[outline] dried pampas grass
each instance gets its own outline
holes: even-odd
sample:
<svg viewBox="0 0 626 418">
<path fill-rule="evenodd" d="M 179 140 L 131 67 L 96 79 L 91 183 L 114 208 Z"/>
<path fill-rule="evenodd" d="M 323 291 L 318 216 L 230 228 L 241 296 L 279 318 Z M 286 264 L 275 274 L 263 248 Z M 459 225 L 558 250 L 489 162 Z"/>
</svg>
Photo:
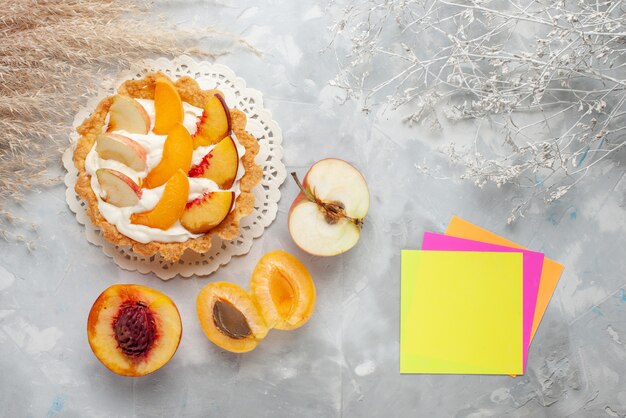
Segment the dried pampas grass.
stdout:
<svg viewBox="0 0 626 418">
<path fill-rule="evenodd" d="M 203 38 L 220 38 L 249 47 L 244 41 L 233 36 L 210 29 L 189 31 L 176 29 L 162 20 L 150 19 L 148 6 L 120 0 L 0 0 L 0 31 L 2 38 L 0 45 L 0 237 L 18 237 L 8 231 L 9 225 L 15 222 L 10 211 L 11 206 L 20 202 L 26 190 L 48 184 L 58 176 L 51 167 L 60 165 L 60 152 L 66 145 L 73 115 L 84 101 L 82 97 L 92 94 L 103 78 L 139 59 L 155 55 L 172 56 L 187 53 L 204 56 L 213 56 L 226 52 L 206 53 L 192 47 Z"/>
</svg>

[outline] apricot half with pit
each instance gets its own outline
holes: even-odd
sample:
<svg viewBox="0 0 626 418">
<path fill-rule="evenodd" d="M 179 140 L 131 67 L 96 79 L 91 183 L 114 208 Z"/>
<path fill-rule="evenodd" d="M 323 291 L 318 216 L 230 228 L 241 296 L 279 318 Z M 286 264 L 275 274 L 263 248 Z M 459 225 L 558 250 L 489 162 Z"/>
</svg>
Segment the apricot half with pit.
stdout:
<svg viewBox="0 0 626 418">
<path fill-rule="evenodd" d="M 273 251 L 264 255 L 258 263 L 253 272 L 251 282 L 251 292 L 259 307 L 266 322 L 269 327 L 284 330 L 292 330 L 305 324 L 313 313 L 316 296 L 315 286 L 308 270 L 296 257 L 284 251 Z"/>
<path fill-rule="evenodd" d="M 142 376 L 159 369 L 169 361 L 177 350 L 182 335 L 182 325 L 180 315 L 173 301 L 166 295 L 158 291 L 144 286 L 129 284 L 117 284 L 106 289 L 96 300 L 89 314 L 87 328 L 89 344 L 96 357 L 109 369 L 118 374 L 128 376 Z"/>
<path fill-rule="evenodd" d="M 208 339 L 223 349 L 233 352 L 239 353 L 251 351 L 267 334 L 268 328 L 250 295 L 242 288 L 234 284 L 226 282 L 215 282 L 207 285 L 201 290 L 197 298 L 197 313 L 202 328 Z"/>
</svg>

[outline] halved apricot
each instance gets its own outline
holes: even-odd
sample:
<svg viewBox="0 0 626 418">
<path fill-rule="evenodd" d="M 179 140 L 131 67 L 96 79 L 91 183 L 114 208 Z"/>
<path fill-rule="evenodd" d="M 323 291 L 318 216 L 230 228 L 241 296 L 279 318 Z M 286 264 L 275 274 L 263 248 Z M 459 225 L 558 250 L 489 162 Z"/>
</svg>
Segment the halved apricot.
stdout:
<svg viewBox="0 0 626 418">
<path fill-rule="evenodd" d="M 226 350 L 237 353 L 248 352 L 255 348 L 259 342 L 266 336 L 268 329 L 254 302 L 248 293 L 237 285 L 226 282 L 215 282 L 207 285 L 201 290 L 198 296 L 196 305 L 198 317 L 202 328 L 208 339 L 218 346 Z"/>
<path fill-rule="evenodd" d="M 254 269 L 251 281 L 251 292 L 266 322 L 269 327 L 284 330 L 289 330 L 297 328 L 305 324 L 313 313 L 316 296 L 314 283 L 308 270 L 296 257 L 284 251 L 274 251 L 264 255 Z"/>
<path fill-rule="evenodd" d="M 142 376 L 159 369 L 169 361 L 177 350 L 182 333 L 182 325 L 179 313 L 173 301 L 166 295 L 158 291 L 144 286 L 129 284 L 117 284 L 108 288 L 97 298 L 90 311 L 87 326 L 88 340 L 92 350 L 98 359 L 109 369 L 118 374 L 128 376 Z"/>
</svg>

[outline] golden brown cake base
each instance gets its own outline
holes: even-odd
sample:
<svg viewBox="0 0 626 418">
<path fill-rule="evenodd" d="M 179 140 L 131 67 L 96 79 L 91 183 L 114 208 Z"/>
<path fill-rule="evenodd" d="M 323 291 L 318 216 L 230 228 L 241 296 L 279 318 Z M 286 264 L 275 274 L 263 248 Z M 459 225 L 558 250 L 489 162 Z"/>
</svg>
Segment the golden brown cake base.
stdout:
<svg viewBox="0 0 626 418">
<path fill-rule="evenodd" d="M 85 171 L 85 159 L 92 148 L 97 137 L 102 131 L 113 97 L 109 96 L 102 100 L 93 112 L 76 130 L 80 135 L 73 157 L 74 163 L 79 172 L 75 190 L 79 197 L 87 203 L 87 212 L 92 222 L 100 228 L 105 239 L 115 245 L 129 245 L 136 254 L 143 256 L 159 254 L 167 261 L 177 261 L 188 248 L 199 253 L 205 253 L 210 249 L 212 236 L 216 235 L 223 240 L 231 240 L 239 236 L 239 220 L 254 210 L 254 197 L 251 191 L 262 179 L 262 169 L 253 161 L 259 150 L 258 141 L 245 130 L 246 124 L 246 114 L 236 109 L 230 109 L 232 129 L 239 141 L 247 150 L 242 158 L 245 174 L 240 181 L 241 193 L 236 200 L 235 208 L 219 225 L 200 237 L 190 239 L 184 242 L 158 242 L 140 243 L 120 233 L 115 225 L 108 222 L 101 214 L 98 207 L 98 200 L 91 187 L 90 175 Z M 196 107 L 203 108 L 207 100 L 216 93 L 216 90 L 202 90 L 194 79 L 182 76 L 175 84 L 182 100 Z M 154 99 L 154 82 L 159 73 L 149 73 L 143 79 L 126 81 L 118 90 L 118 94 L 135 98 Z"/>
</svg>

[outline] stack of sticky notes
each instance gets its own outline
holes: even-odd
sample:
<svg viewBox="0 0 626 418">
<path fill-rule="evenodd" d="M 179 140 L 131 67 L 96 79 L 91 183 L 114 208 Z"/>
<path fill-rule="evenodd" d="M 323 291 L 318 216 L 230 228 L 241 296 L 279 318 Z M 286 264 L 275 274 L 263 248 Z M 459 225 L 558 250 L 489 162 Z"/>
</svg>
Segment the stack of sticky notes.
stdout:
<svg viewBox="0 0 626 418">
<path fill-rule="evenodd" d="M 512 242 L 457 217 L 453 217 L 445 234 L 425 233 L 421 250 L 403 250 L 401 273 L 401 345 L 400 373 L 495 374 L 517 375 L 524 373 L 530 344 L 564 267 L 540 253 L 527 250 Z"/>
</svg>

